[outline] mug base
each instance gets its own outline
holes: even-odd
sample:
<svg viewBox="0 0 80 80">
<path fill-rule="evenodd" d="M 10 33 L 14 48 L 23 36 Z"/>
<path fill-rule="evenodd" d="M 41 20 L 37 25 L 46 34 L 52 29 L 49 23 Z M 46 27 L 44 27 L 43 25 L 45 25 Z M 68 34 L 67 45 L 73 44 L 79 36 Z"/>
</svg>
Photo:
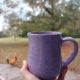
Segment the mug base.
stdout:
<svg viewBox="0 0 80 80">
<path fill-rule="evenodd" d="M 50 79 L 41 79 L 40 77 L 40 80 L 56 80 L 56 78 Z"/>
</svg>

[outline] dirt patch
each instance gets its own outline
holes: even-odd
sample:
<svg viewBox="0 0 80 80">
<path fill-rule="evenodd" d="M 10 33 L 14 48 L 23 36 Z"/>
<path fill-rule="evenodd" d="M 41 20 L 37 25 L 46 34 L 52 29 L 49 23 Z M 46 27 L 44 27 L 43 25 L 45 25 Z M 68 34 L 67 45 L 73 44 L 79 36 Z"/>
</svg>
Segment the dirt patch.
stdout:
<svg viewBox="0 0 80 80">
<path fill-rule="evenodd" d="M 22 64 L 22 62 L 24 59 L 27 60 L 28 46 L 28 44 L 26 43 L 20 43 L 18 44 L 0 44 L 0 63 L 6 63 L 6 57 L 13 58 L 15 56 L 19 57 L 18 58 L 17 64 Z"/>
</svg>

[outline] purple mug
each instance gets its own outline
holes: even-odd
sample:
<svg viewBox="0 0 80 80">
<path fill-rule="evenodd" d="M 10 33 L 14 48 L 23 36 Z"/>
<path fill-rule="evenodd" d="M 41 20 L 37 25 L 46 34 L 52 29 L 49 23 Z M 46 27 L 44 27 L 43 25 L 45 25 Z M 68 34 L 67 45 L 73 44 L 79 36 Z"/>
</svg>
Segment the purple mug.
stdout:
<svg viewBox="0 0 80 80">
<path fill-rule="evenodd" d="M 28 61 L 28 65 L 30 72 L 31 72 L 35 75 L 41 79 L 45 80 L 49 80 L 57 77 L 58 76 L 60 72 L 62 67 L 66 66 L 74 59 L 77 54 L 78 50 L 78 45 L 76 41 L 72 38 L 70 37 L 62 38 L 62 33 L 60 32 L 56 32 L 48 31 L 50 32 L 46 31 L 48 32 L 30 32 L 28 33 L 29 43 L 29 48 Z M 61 54 L 61 49 L 62 43 L 67 42 L 65 41 L 70 41 L 74 43 L 74 49 L 69 57 L 64 61 L 62 61 Z"/>
</svg>

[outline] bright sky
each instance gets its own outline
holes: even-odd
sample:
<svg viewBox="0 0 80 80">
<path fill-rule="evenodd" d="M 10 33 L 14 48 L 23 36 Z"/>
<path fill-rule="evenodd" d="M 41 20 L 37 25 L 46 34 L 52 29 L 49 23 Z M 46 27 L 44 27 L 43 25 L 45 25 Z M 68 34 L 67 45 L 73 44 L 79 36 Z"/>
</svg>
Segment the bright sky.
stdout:
<svg viewBox="0 0 80 80">
<path fill-rule="evenodd" d="M 15 4 L 19 3 L 16 8 L 12 9 L 14 8 L 8 7 L 7 6 L 5 2 L 4 1 L 6 0 L 0 0 L 0 9 L 1 9 L 5 12 L 1 14 L 0 15 L 0 31 L 1 31 L 7 27 L 5 26 L 9 26 L 7 25 L 9 24 L 5 23 L 5 17 L 3 16 L 7 16 L 11 14 L 12 13 L 16 13 L 16 15 L 22 19 L 23 19 L 27 18 L 25 16 L 27 11 L 31 11 L 32 13 L 32 9 L 27 5 L 29 4 L 24 3 L 24 0 L 11 0 L 13 4 Z M 21 13 L 21 9 L 23 9 L 22 11 Z"/>
<path fill-rule="evenodd" d="M 12 13 L 16 13 L 16 15 L 20 18 L 24 20 L 25 19 L 30 19 L 28 18 L 30 17 L 26 18 L 26 16 L 25 16 L 28 11 L 32 12 L 32 8 L 26 3 L 25 4 L 24 0 L 9 0 L 12 1 L 13 4 L 17 4 L 18 3 L 17 7 L 14 8 L 14 9 L 10 7 L 9 8 L 5 2 L 7 0 L 0 0 L 0 9 L 1 9 L 5 12 L 1 14 L 0 15 L 0 31 L 4 30 L 2 29 L 6 29 L 6 28 L 9 24 L 8 25 L 8 21 L 5 21 L 5 17 L 3 16 L 7 16 L 11 14 Z M 37 8 L 35 12 L 35 15 L 38 15 L 40 12 L 40 8 Z M 22 12 L 21 10 L 22 8 Z"/>
<path fill-rule="evenodd" d="M 0 0 L 0 9 L 2 9 L 5 12 L 3 14 L 0 14 L 0 31 L 1 31 L 6 28 L 6 26 L 8 26 L 8 24 L 7 23 L 5 23 L 5 19 L 4 16 L 7 16 L 10 15 L 11 13 L 16 13 L 17 16 L 20 18 L 24 20 L 24 19 L 29 19 L 29 17 L 26 18 L 26 14 L 28 11 L 32 12 L 33 11 L 32 8 L 27 3 L 24 2 L 24 0 L 9 0 L 12 1 L 13 4 L 17 4 L 17 7 L 15 7 L 14 9 L 10 7 L 7 7 L 6 3 L 5 2 L 6 0 Z M 40 13 L 40 8 L 37 9 L 37 10 L 35 11 L 35 15 L 38 15 Z M 22 11 L 21 11 L 22 8 Z M 18 3 L 18 4 L 17 3 Z M 3 27 L 4 27 L 4 28 Z"/>
<path fill-rule="evenodd" d="M 2 29 L 8 29 L 6 28 L 10 25 L 5 22 L 5 17 L 4 19 L 3 15 L 0 15 L 0 31 L 4 30 Z"/>
<path fill-rule="evenodd" d="M 1 32 L 3 28 L 2 28 L 4 20 L 3 16 L 0 16 L 0 30 Z"/>
</svg>

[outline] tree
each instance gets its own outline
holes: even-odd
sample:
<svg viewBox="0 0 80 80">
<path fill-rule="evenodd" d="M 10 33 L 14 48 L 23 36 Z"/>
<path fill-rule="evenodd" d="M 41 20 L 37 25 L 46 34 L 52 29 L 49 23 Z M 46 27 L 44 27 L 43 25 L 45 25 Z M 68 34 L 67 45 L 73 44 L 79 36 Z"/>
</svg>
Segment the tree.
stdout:
<svg viewBox="0 0 80 80">
<path fill-rule="evenodd" d="M 40 14 L 39 15 L 38 17 L 38 18 L 36 17 L 35 20 L 36 18 L 38 22 L 38 19 L 39 18 L 40 23 L 42 22 L 43 25 L 45 21 L 46 22 L 45 25 L 48 25 L 50 29 L 48 29 L 53 31 L 54 30 L 59 30 L 63 28 L 65 28 L 65 30 L 69 30 L 69 34 L 73 34 L 71 35 L 76 36 L 80 31 L 79 32 L 80 28 L 80 22 L 79 24 L 80 20 L 80 0 L 73 0 L 65 1 L 67 0 L 62 0 L 62 2 L 59 0 L 35 0 L 35 2 L 32 2 L 32 0 L 24 0 L 30 4 L 30 6 L 31 6 L 35 8 L 35 7 L 39 7 L 44 10 L 43 13 Z M 45 13 L 46 17 L 41 15 L 43 14 L 44 15 Z M 39 16 L 41 16 L 43 17 L 39 17 Z M 43 18 L 45 17 L 46 19 Z M 38 23 L 39 25 L 39 22 Z"/>
<path fill-rule="evenodd" d="M 51 30 L 52 31 L 56 30 L 61 31 L 66 34 L 67 34 L 69 33 L 69 35 L 72 34 L 73 36 L 77 36 L 74 34 L 78 34 L 80 31 L 79 32 L 80 27 L 79 29 L 80 23 L 80 0 L 68 0 L 70 1 L 62 0 L 33 0 L 35 1 L 31 0 L 25 0 L 26 3 L 25 4 L 29 6 L 31 10 L 32 11 L 24 11 L 26 12 L 25 19 L 20 17 L 20 15 L 19 17 L 15 11 L 15 8 L 18 7 L 19 3 L 19 2 L 14 3 L 14 2 L 11 1 L 13 0 L 6 0 L 7 7 L 12 8 L 13 10 L 13 12 L 7 15 L 5 15 L 5 18 L 9 20 L 10 25 L 10 29 L 9 27 L 10 31 L 12 27 L 13 30 L 16 25 L 17 29 L 17 33 L 18 32 L 23 35 L 27 35 L 25 34 L 29 31 L 47 31 Z M 20 8 L 19 14 L 20 12 L 20 14 L 23 13 L 23 9 L 25 8 Z M 7 14 L 7 11 L 3 10 L 2 9 L 1 14 L 2 12 L 4 13 L 6 12 Z M 66 30 L 68 30 L 68 32 L 66 33 Z M 30 19 L 27 19 L 28 18 Z"/>
</svg>

